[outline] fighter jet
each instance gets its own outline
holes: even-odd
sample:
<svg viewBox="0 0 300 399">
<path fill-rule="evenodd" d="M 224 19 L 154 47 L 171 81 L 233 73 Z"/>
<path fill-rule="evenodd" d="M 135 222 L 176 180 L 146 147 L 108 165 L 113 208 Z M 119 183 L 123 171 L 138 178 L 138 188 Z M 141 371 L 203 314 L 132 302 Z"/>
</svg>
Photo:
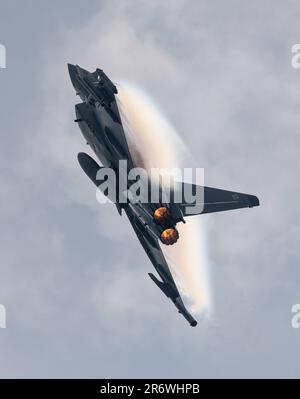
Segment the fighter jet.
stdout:
<svg viewBox="0 0 300 399">
<path fill-rule="evenodd" d="M 171 195 L 166 199 L 163 194 L 158 196 L 157 200 L 148 202 L 137 201 L 136 197 L 128 195 L 124 202 L 124 196 L 117 196 L 114 201 L 120 216 L 124 210 L 140 242 L 153 265 L 159 277 L 149 272 L 149 276 L 152 280 L 174 304 L 191 326 L 196 326 L 197 322 L 185 307 L 162 251 L 161 245 L 175 245 L 180 238 L 176 227 L 177 223 L 185 223 L 187 218 L 194 214 L 202 214 L 258 206 L 260 202 L 256 196 L 213 188 L 184 183 L 180 183 L 181 190 L 188 189 L 194 192 L 201 188 L 202 196 L 190 203 L 184 199 L 179 203 L 174 200 L 174 188 L 171 189 Z M 86 141 L 102 164 L 101 166 L 87 154 L 82 152 L 78 154 L 78 160 L 82 169 L 94 184 L 100 189 L 104 180 L 99 179 L 99 171 L 104 168 L 109 168 L 113 170 L 119 182 L 120 176 L 128 176 L 128 172 L 137 166 L 130 152 L 117 103 L 116 98 L 118 91 L 116 86 L 100 68 L 92 73 L 76 65 L 68 64 L 69 75 L 77 95 L 83 100 L 75 106 L 76 121 Z M 123 185 L 129 190 L 133 182 L 126 180 Z M 165 190 L 159 188 L 159 194 Z"/>
</svg>

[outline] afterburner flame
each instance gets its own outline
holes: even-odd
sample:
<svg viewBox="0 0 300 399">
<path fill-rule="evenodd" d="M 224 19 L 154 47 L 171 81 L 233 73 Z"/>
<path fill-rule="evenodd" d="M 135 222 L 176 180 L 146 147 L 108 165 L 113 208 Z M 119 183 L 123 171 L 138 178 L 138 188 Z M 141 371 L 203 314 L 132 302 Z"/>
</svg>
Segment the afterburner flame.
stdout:
<svg viewBox="0 0 300 399">
<path fill-rule="evenodd" d="M 159 207 L 154 211 L 153 216 L 156 222 L 163 226 L 167 224 L 171 217 L 171 215 L 169 209 L 166 207 Z"/>
<path fill-rule="evenodd" d="M 166 245 L 172 245 L 176 243 L 179 237 L 179 235 L 178 231 L 174 228 L 170 228 L 166 229 L 162 232 L 160 237 L 162 242 Z"/>
</svg>

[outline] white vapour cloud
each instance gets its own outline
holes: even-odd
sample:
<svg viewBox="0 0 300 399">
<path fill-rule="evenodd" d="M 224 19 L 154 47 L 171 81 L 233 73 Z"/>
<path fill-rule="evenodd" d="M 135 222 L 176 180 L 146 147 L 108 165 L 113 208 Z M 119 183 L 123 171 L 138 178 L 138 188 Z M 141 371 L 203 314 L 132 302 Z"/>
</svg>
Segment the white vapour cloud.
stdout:
<svg viewBox="0 0 300 399">
<path fill-rule="evenodd" d="M 137 165 L 143 167 L 150 173 L 151 168 L 167 169 L 172 176 L 172 168 L 183 168 L 186 160 L 190 155 L 185 145 L 175 130 L 146 94 L 129 84 L 122 84 L 118 89 L 118 103 L 130 150 L 134 157 Z M 188 217 L 186 225 L 178 224 L 179 238 L 178 242 L 172 247 L 160 245 L 180 290 L 186 298 L 188 306 L 193 313 L 201 313 L 211 310 L 211 293 L 208 271 L 209 267 L 207 254 L 205 226 L 203 220 L 198 216 Z"/>
</svg>

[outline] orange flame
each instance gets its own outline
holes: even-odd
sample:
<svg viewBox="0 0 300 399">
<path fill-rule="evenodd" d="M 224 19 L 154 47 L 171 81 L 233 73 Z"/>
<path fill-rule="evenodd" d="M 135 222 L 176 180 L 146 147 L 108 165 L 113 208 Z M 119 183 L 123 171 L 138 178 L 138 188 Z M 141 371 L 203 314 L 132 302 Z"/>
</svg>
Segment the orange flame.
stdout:
<svg viewBox="0 0 300 399">
<path fill-rule="evenodd" d="M 158 207 L 154 212 L 153 216 L 156 222 L 157 222 L 161 225 L 165 225 L 170 219 L 171 215 L 169 209 L 166 207 Z"/>
<path fill-rule="evenodd" d="M 178 231 L 174 228 L 169 228 L 167 229 L 166 229 L 162 232 L 160 237 L 162 242 L 167 245 L 172 245 L 178 241 L 179 235 Z"/>
</svg>

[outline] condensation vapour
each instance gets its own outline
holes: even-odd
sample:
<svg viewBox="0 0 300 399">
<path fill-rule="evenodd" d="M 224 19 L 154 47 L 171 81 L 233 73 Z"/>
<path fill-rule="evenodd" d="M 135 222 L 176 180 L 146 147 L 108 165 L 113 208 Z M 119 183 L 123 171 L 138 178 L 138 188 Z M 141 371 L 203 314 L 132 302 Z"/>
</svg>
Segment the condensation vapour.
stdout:
<svg viewBox="0 0 300 399">
<path fill-rule="evenodd" d="M 123 82 L 118 87 L 117 101 L 130 152 L 137 166 L 145 168 L 149 172 L 151 168 L 183 168 L 187 159 L 191 159 L 191 155 L 175 130 L 154 103 L 145 92 L 134 86 Z M 176 227 L 179 232 L 179 239 L 176 244 L 169 246 L 161 245 L 163 252 L 179 290 L 188 309 L 195 314 L 210 315 L 212 306 L 209 273 L 209 264 L 207 251 L 205 222 L 199 215 L 186 217 L 186 224 L 178 223 Z"/>
</svg>

